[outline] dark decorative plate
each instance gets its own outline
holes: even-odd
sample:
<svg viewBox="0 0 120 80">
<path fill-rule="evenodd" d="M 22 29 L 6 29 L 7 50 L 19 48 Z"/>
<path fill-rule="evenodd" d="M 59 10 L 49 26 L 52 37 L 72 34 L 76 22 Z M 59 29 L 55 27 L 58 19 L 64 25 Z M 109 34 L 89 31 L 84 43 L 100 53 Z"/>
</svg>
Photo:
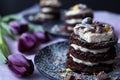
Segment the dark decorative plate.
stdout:
<svg viewBox="0 0 120 80">
<path fill-rule="evenodd" d="M 27 21 L 34 24 L 42 24 L 47 23 L 52 21 L 53 24 L 53 21 L 55 25 L 56 23 L 57 22 L 65 20 L 64 19 L 63 15 L 64 15 L 65 10 L 61 10 L 61 14 L 60 12 L 61 15 L 60 20 L 56 20 L 55 18 L 55 20 L 47 19 L 37 19 L 33 18 L 40 12 L 33 13 L 29 13 L 24 15 L 23 18 Z"/>
<path fill-rule="evenodd" d="M 37 52 L 39 53 L 35 56 L 34 61 L 36 66 L 40 73 L 41 73 L 47 77 L 51 80 L 66 80 L 66 78 L 64 78 L 60 75 L 63 73 L 66 73 L 66 69 L 64 64 L 66 59 L 66 54 L 68 51 L 68 41 L 64 41 L 64 42 L 55 43 L 55 44 L 48 46 Z M 72 75 L 76 75 L 81 76 L 79 77 L 83 79 L 81 80 L 95 80 L 96 78 L 95 76 L 91 75 L 84 75 L 83 73 L 79 73 L 71 72 Z M 107 74 L 109 77 L 114 78 L 118 78 L 114 80 L 120 80 L 120 70 L 114 70 L 114 71 Z M 120 44 L 119 44 L 116 46 L 118 54 L 120 54 Z M 119 65 L 120 67 L 120 64 Z"/>
<path fill-rule="evenodd" d="M 66 38 L 64 39 L 69 39 L 69 34 L 65 33 L 64 30 L 64 26 L 62 24 L 64 23 L 59 21 L 58 23 L 56 22 L 53 23 L 57 23 L 57 24 L 53 24 L 49 23 L 45 24 L 43 28 L 46 30 L 44 31 L 47 31 L 51 36 L 55 38 L 57 37 Z"/>
<path fill-rule="evenodd" d="M 25 14 L 23 17 L 25 20 L 31 23 L 36 24 L 42 24 L 46 21 L 42 20 L 37 20 L 33 19 L 34 16 L 38 14 L 36 13 L 28 13 L 30 14 Z"/>
</svg>

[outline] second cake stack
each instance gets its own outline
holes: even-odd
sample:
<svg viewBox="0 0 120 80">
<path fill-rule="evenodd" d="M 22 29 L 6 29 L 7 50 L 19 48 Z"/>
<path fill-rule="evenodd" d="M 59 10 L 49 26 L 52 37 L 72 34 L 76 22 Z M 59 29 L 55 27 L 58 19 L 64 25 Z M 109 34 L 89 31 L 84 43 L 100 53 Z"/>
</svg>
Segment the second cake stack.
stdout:
<svg viewBox="0 0 120 80">
<path fill-rule="evenodd" d="M 85 4 L 77 4 L 75 5 L 67 11 L 65 13 L 65 31 L 66 33 L 70 33 L 73 32 L 73 27 L 77 24 L 81 22 L 83 18 L 84 20 L 85 17 L 89 17 L 93 18 L 93 13 L 92 9 L 88 8 Z"/>
</svg>

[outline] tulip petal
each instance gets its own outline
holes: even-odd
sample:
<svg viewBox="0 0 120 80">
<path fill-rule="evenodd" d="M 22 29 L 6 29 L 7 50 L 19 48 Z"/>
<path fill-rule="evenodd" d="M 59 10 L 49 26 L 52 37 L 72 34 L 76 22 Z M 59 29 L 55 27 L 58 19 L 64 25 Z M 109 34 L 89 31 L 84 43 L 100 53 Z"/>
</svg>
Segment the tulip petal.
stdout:
<svg viewBox="0 0 120 80">
<path fill-rule="evenodd" d="M 32 60 L 29 60 L 22 55 L 20 54 L 13 54 L 9 56 L 8 59 L 8 66 L 11 70 L 12 71 L 16 74 L 22 77 L 28 76 L 32 74 L 34 70 L 34 66 Z"/>
</svg>

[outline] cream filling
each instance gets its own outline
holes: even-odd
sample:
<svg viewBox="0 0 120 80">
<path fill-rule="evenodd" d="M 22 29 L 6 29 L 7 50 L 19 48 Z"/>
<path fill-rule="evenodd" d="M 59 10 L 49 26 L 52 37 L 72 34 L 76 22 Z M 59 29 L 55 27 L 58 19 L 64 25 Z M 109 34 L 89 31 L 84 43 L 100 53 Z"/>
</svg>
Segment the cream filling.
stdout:
<svg viewBox="0 0 120 80">
<path fill-rule="evenodd" d="M 73 27 L 69 26 L 67 26 L 67 30 L 73 31 Z"/>
<path fill-rule="evenodd" d="M 68 11 L 64 14 L 67 16 L 80 14 L 82 12 L 79 10 L 75 10 L 77 11 L 71 10 Z"/>
<path fill-rule="evenodd" d="M 79 9 L 80 10 L 70 10 L 65 12 L 65 16 L 72 16 L 81 14 L 88 13 L 92 13 L 92 10 L 91 9 L 85 10 L 84 11 Z"/>
<path fill-rule="evenodd" d="M 70 54 L 70 57 L 72 57 L 73 61 L 77 63 L 81 63 L 85 65 L 91 66 L 98 65 L 100 63 L 96 63 L 87 61 L 81 60 L 76 58 Z M 110 61 L 99 62 L 101 63 L 110 64 L 114 62 L 114 60 L 108 60 Z"/>
<path fill-rule="evenodd" d="M 74 27 L 74 33 L 77 35 L 79 35 L 79 37 L 85 40 L 89 43 L 95 43 L 103 41 L 109 41 L 111 37 L 112 39 L 113 35 L 113 31 L 112 30 L 108 32 L 100 33 L 95 33 L 87 32 L 85 33 L 83 32 L 89 28 L 84 27 L 86 28 L 82 29 L 78 27 L 83 26 L 84 26 L 86 25 L 78 24 Z M 92 26 L 91 27 L 92 29 Z"/>
<path fill-rule="evenodd" d="M 67 22 L 65 23 L 72 24 L 79 23 L 83 20 L 81 19 L 70 19 L 65 21 Z"/>
<path fill-rule="evenodd" d="M 108 51 L 109 49 L 110 48 L 106 48 L 97 50 L 88 49 L 81 46 L 79 46 L 75 44 L 71 44 L 70 46 L 74 48 L 76 50 L 81 50 L 83 52 L 90 52 L 94 54 L 103 53 Z"/>
<path fill-rule="evenodd" d="M 41 1 L 40 4 L 41 5 L 52 6 L 50 5 L 57 6 L 59 6 L 57 7 L 61 6 L 61 3 L 57 0 L 56 1 L 54 0 L 55 1 L 49 0 L 45 1 Z"/>
<path fill-rule="evenodd" d="M 41 8 L 41 12 L 45 13 L 53 11 L 52 9 L 47 7 L 48 8 Z"/>
<path fill-rule="evenodd" d="M 36 17 L 42 18 L 45 19 L 51 19 L 55 17 L 52 15 L 40 13 L 40 15 L 39 13 Z"/>
<path fill-rule="evenodd" d="M 74 57 L 70 54 L 70 58 L 71 56 L 74 62 L 75 62 L 84 64 L 90 66 L 98 65 L 98 63 L 95 63 L 91 62 L 78 59 Z"/>
</svg>

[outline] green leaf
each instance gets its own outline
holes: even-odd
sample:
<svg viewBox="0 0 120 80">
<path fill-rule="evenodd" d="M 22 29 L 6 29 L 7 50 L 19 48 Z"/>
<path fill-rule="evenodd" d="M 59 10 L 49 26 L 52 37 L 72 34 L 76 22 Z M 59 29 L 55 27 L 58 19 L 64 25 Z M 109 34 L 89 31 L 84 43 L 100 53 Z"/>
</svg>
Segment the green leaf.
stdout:
<svg viewBox="0 0 120 80">
<path fill-rule="evenodd" d="M 14 40 L 16 39 L 16 36 L 11 32 L 10 28 L 7 23 L 3 22 L 1 22 L 1 28 L 3 33 L 6 34 Z"/>
<path fill-rule="evenodd" d="M 29 32 L 43 32 L 44 33 L 45 32 L 43 28 L 42 27 L 31 24 L 29 24 L 29 28 L 30 28 Z"/>
<path fill-rule="evenodd" d="M 2 18 L 2 22 L 9 23 L 10 21 L 19 20 L 20 20 L 20 17 L 16 16 L 18 15 L 13 14 L 11 15 L 5 16 Z"/>
<path fill-rule="evenodd" d="M 4 38 L 4 35 L 3 35 L 1 27 L 0 28 L 0 57 L 1 55 L 0 59 L 1 57 L 0 61 L 2 62 L 6 62 L 7 60 L 8 54 L 9 56 L 10 51 L 6 42 Z"/>
<path fill-rule="evenodd" d="M 5 63 L 7 62 L 7 59 L 3 54 L 0 48 L 0 62 Z"/>
</svg>

